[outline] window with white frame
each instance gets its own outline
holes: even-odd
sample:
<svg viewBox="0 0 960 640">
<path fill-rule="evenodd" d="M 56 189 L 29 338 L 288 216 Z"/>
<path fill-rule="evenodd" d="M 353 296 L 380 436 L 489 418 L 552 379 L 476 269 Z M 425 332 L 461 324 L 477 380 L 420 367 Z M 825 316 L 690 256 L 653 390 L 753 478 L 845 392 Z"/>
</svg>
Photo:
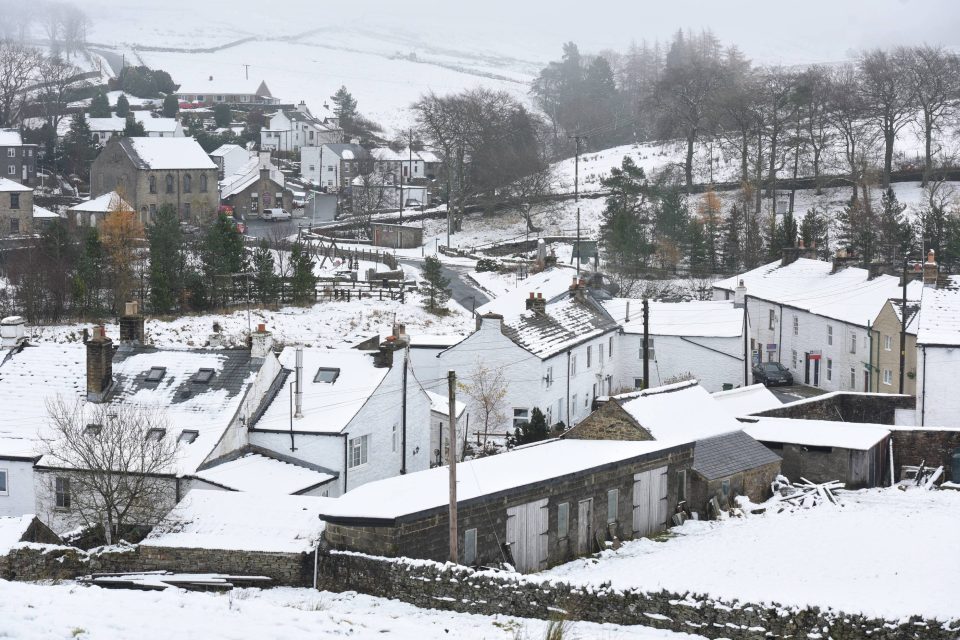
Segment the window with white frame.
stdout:
<svg viewBox="0 0 960 640">
<path fill-rule="evenodd" d="M 572 406 L 573 415 L 577 415 L 578 413 L 578 395 L 573 393 L 571 406 Z"/>
<path fill-rule="evenodd" d="M 466 566 L 471 566 L 475 564 L 477 559 L 477 528 L 473 528 L 465 531 L 464 538 L 464 550 L 463 561 Z"/>
<path fill-rule="evenodd" d="M 607 491 L 607 523 L 612 524 L 618 522 L 618 517 L 619 489 L 612 489 Z"/>
<path fill-rule="evenodd" d="M 530 414 L 530 410 L 527 408 L 513 408 L 513 424 L 514 428 L 518 428 L 520 425 L 529 423 Z"/>
<path fill-rule="evenodd" d="M 832 359 L 827 358 L 826 361 L 826 379 L 830 382 L 832 379 L 832 372 L 833 364 Z"/>
<path fill-rule="evenodd" d="M 8 175 L 16 175 L 17 171 L 17 169 L 16 165 L 11 164 L 9 165 L 8 166 Z"/>
<path fill-rule="evenodd" d="M 349 468 L 357 467 L 366 464 L 368 460 L 368 455 L 369 435 L 364 435 L 359 437 L 350 439 L 348 443 L 348 452 Z"/>
<path fill-rule="evenodd" d="M 893 380 L 892 375 L 892 371 L 889 369 L 883 369 L 883 385 L 892 385 Z"/>
<path fill-rule="evenodd" d="M 795 369 L 797 368 L 798 360 L 798 355 L 796 350 L 792 350 L 791 355 L 791 368 Z"/>
<path fill-rule="evenodd" d="M 7 153 L 8 157 L 11 158 L 15 158 L 16 156 L 16 149 L 14 148 L 8 148 Z"/>
<path fill-rule="evenodd" d="M 592 345 L 587 347 L 586 352 L 586 368 L 588 369 L 592 367 Z"/>
<path fill-rule="evenodd" d="M 832 325 L 827 325 L 826 328 L 827 340 L 827 344 L 829 345 L 833 345 L 833 329 Z"/>
<path fill-rule="evenodd" d="M 563 399 L 561 398 L 557 400 L 557 408 L 556 417 L 558 422 L 560 421 L 563 415 Z"/>
<path fill-rule="evenodd" d="M 598 347 L 598 361 L 601 368 L 604 364 L 604 344 L 601 343 Z"/>
<path fill-rule="evenodd" d="M 70 510 L 72 501 L 71 496 L 70 478 L 58 476 L 54 478 L 55 500 L 55 508 L 61 510 Z"/>
<path fill-rule="evenodd" d="M 392 447 L 392 451 L 395 452 L 398 450 L 398 439 L 399 441 L 398 425 L 394 424 L 392 427 L 391 439 Z"/>
<path fill-rule="evenodd" d="M 851 366 L 849 373 L 850 381 L 850 388 L 855 390 L 856 386 L 856 368 Z"/>
<path fill-rule="evenodd" d="M 776 319 L 775 310 L 770 308 L 769 313 L 769 321 L 768 328 L 772 330 L 775 328 Z"/>
<path fill-rule="evenodd" d="M 0 495 L 4 496 L 9 495 L 8 474 L 7 469 L 0 469 Z"/>
<path fill-rule="evenodd" d="M 647 340 L 648 352 L 648 356 L 650 360 L 655 360 L 655 339 L 649 336 Z M 643 348 L 642 343 L 639 352 L 639 359 L 643 361 Z"/>
<path fill-rule="evenodd" d="M 573 354 L 570 359 L 570 376 L 576 375 L 577 369 L 577 355 Z"/>
<path fill-rule="evenodd" d="M 793 334 L 794 336 L 798 336 L 799 332 L 799 318 L 796 314 L 793 317 Z"/>
<path fill-rule="evenodd" d="M 551 388 L 553 381 L 553 366 L 548 366 L 547 369 L 545 379 L 545 384 L 546 388 Z"/>
<path fill-rule="evenodd" d="M 892 351 L 892 336 L 888 335 L 884 335 L 883 339 L 884 347 L 884 351 Z"/>
<path fill-rule="evenodd" d="M 857 350 L 857 337 L 856 333 L 851 333 L 850 348 L 850 354 L 856 354 Z"/>
<path fill-rule="evenodd" d="M 613 353 L 613 338 L 611 335 L 608 340 L 608 356 L 611 360 L 612 359 Z"/>
</svg>

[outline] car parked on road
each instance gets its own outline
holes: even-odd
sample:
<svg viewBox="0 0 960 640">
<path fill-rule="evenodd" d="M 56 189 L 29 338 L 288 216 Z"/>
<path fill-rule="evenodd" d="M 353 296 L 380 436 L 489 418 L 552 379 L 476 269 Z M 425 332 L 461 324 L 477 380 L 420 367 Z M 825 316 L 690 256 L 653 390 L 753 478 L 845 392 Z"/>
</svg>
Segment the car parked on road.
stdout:
<svg viewBox="0 0 960 640">
<path fill-rule="evenodd" d="M 292 214 L 287 210 L 280 208 L 268 208 L 270 209 L 265 209 L 261 215 L 262 219 L 273 221 L 292 220 Z"/>
<path fill-rule="evenodd" d="M 779 362 L 764 362 L 753 367 L 753 383 L 761 383 L 767 386 L 785 385 L 786 386 L 793 385 L 794 381 L 792 373 Z"/>
</svg>

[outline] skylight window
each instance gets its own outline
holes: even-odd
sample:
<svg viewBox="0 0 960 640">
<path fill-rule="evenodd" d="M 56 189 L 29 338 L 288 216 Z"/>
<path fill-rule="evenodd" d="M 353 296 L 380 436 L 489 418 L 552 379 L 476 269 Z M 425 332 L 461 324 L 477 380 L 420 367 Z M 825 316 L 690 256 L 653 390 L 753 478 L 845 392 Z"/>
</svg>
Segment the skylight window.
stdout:
<svg viewBox="0 0 960 640">
<path fill-rule="evenodd" d="M 192 380 L 195 383 L 203 384 L 207 384 L 211 381 L 215 374 L 215 370 L 211 368 L 201 368 L 198 372 L 193 375 Z"/>
<path fill-rule="evenodd" d="M 333 384 L 336 381 L 340 373 L 340 368 L 328 368 L 322 367 L 318 369 L 316 376 L 315 374 L 314 382 Z"/>
<path fill-rule="evenodd" d="M 183 443 L 190 444 L 194 442 L 197 438 L 199 434 L 198 430 L 190 430 L 186 429 L 181 431 L 178 441 Z"/>
<path fill-rule="evenodd" d="M 166 369 L 165 367 L 161 367 L 157 367 L 153 367 L 152 366 L 145 379 L 146 382 L 158 382 L 162 380 L 165 375 Z"/>
<path fill-rule="evenodd" d="M 166 429 L 160 428 L 149 428 L 146 435 L 148 441 L 160 441 L 164 437 L 166 433 Z"/>
</svg>

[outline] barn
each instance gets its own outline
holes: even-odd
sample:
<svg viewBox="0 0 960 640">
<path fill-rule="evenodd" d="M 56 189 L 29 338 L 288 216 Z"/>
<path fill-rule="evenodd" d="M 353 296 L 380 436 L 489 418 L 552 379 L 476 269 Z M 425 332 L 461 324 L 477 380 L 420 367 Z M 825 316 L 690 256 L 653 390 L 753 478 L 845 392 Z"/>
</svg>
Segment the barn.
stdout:
<svg viewBox="0 0 960 640">
<path fill-rule="evenodd" d="M 607 541 L 651 535 L 664 530 L 677 504 L 680 486 L 693 459 L 693 443 L 552 440 L 523 447 L 501 454 L 457 464 L 457 526 L 460 564 L 475 566 L 508 564 L 523 572 L 534 572 L 604 548 Z M 325 540 L 332 548 L 392 557 L 406 557 L 442 561 L 449 560 L 448 467 L 442 467 L 367 484 L 323 505 L 320 517 L 327 522 Z"/>
</svg>

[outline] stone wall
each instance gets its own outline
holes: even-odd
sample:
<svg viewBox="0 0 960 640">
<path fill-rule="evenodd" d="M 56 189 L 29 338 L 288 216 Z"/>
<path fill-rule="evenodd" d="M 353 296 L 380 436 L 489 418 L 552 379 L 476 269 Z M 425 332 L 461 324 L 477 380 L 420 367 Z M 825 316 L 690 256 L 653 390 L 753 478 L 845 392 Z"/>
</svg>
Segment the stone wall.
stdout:
<svg viewBox="0 0 960 640">
<path fill-rule="evenodd" d="M 636 421 L 628 414 L 616 400 L 609 400 L 576 425 L 565 432 L 562 437 L 566 439 L 611 440 L 637 441 L 652 440 L 652 435 L 645 429 L 637 425 Z"/>
<path fill-rule="evenodd" d="M 893 425 L 895 409 L 913 409 L 916 405 L 915 397 L 895 395 L 883 395 L 839 392 L 784 406 L 757 413 L 758 416 L 852 422 Z"/>
<path fill-rule="evenodd" d="M 33 194 L 30 190 L 22 192 L 0 192 L 0 237 L 16 235 L 27 235 L 33 232 Z M 17 233 L 12 233 L 13 229 L 10 220 L 17 219 Z M 14 200 L 18 206 L 13 208 Z M 7 177 L 1 174 L 0 177 Z"/>
<path fill-rule="evenodd" d="M 953 452 L 960 448 L 960 429 L 943 429 L 906 428 L 892 430 L 894 462 L 896 478 L 900 480 L 900 470 L 903 465 L 919 465 L 923 463 L 927 466 L 944 466 L 944 480 L 960 481 L 960 478 L 953 478 L 951 465 Z"/>
<path fill-rule="evenodd" d="M 159 570 L 178 572 L 268 576 L 278 585 L 303 587 L 312 585 L 314 559 L 313 554 L 298 553 L 276 553 L 228 550 L 137 546 L 118 546 L 86 552 L 73 547 L 32 544 L 27 544 L 13 548 L 7 556 L 0 556 L 0 579 L 25 581 L 69 579 L 93 573 L 154 571 Z"/>
<path fill-rule="evenodd" d="M 393 561 L 382 558 L 333 552 L 319 556 L 318 588 L 331 591 L 355 591 L 381 597 L 395 598 L 419 607 L 491 615 L 496 614 L 545 619 L 564 619 L 625 625 L 640 625 L 719 638 L 740 639 L 826 637 L 841 640 L 869 637 L 873 640 L 955 640 L 960 621 L 953 621 L 948 625 L 916 618 L 891 622 L 810 607 L 805 608 L 723 601 L 693 593 L 622 591 L 601 587 L 596 588 L 525 578 L 512 574 L 474 571 L 468 568 L 421 561 Z"/>
</svg>

